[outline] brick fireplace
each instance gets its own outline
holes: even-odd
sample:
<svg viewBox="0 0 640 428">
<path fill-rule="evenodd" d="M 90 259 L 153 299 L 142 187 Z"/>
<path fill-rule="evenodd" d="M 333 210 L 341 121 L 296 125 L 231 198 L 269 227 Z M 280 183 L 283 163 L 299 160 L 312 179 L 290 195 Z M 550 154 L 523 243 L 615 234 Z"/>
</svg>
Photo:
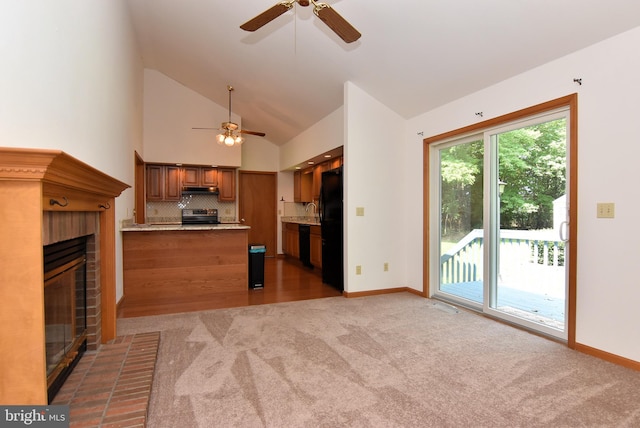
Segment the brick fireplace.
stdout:
<svg viewBox="0 0 640 428">
<path fill-rule="evenodd" d="M 101 342 L 101 298 L 100 275 L 100 250 L 99 245 L 100 239 L 99 214 L 91 212 L 43 212 L 43 245 L 45 246 L 80 237 L 87 236 L 87 248 L 86 257 L 87 261 L 86 274 L 87 308 L 87 350 L 96 350 Z"/>
<path fill-rule="evenodd" d="M 75 235 L 92 236 L 88 250 L 88 287 L 94 290 L 88 294 L 88 323 L 93 325 L 88 345 L 94 349 L 116 337 L 115 269 L 115 198 L 129 186 L 60 151 L 35 149 L 0 148 L 0 244 L 0 355 L 0 403 L 7 405 L 47 405 L 47 384 L 45 347 L 43 248 L 46 244 L 64 240 Z"/>
</svg>

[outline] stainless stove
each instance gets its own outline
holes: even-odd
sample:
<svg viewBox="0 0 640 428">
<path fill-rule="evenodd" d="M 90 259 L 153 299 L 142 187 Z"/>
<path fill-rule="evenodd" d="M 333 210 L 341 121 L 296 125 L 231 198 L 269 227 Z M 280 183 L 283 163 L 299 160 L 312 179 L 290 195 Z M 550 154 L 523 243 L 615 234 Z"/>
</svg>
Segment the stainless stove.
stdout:
<svg viewBox="0 0 640 428">
<path fill-rule="evenodd" d="M 210 224 L 219 224 L 220 222 L 218 218 L 218 209 L 182 209 L 182 224 L 185 225 Z"/>
</svg>

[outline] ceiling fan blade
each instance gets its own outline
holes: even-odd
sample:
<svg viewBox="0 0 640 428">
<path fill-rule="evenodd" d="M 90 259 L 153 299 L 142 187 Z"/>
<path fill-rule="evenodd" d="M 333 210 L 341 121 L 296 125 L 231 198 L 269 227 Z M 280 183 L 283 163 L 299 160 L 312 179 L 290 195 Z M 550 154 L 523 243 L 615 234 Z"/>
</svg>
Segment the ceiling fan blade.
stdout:
<svg viewBox="0 0 640 428">
<path fill-rule="evenodd" d="M 266 134 L 264 132 L 260 132 L 245 130 L 241 130 L 237 131 L 237 132 L 245 134 L 254 135 L 264 137 Z"/>
<path fill-rule="evenodd" d="M 246 31 L 255 31 L 270 22 L 284 13 L 293 7 L 293 1 L 285 2 L 279 3 L 250 20 L 241 25 L 240 28 Z"/>
<path fill-rule="evenodd" d="M 314 9 L 314 13 L 346 43 L 351 43 L 357 40 L 361 37 L 361 33 L 357 30 L 331 7 L 328 4 L 320 3 Z"/>
<path fill-rule="evenodd" d="M 221 130 L 218 128 L 209 128 L 195 127 L 190 128 L 193 130 Z"/>
</svg>

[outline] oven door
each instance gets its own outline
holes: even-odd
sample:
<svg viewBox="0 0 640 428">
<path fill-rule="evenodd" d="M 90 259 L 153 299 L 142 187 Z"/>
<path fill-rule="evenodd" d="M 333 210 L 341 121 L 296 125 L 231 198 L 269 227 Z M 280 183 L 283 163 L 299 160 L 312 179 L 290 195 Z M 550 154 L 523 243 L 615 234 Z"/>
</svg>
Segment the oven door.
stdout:
<svg viewBox="0 0 640 428">
<path fill-rule="evenodd" d="M 200 225 L 215 224 L 219 224 L 217 216 L 203 216 L 198 215 L 194 216 L 182 216 L 182 225 Z"/>
</svg>

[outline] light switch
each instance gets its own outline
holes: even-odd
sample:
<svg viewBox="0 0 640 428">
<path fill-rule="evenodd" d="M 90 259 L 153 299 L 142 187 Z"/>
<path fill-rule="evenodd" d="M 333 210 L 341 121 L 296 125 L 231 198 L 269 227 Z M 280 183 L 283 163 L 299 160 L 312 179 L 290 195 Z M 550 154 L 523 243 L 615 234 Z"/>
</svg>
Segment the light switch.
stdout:
<svg viewBox="0 0 640 428">
<path fill-rule="evenodd" d="M 362 271 L 362 269 L 361 265 L 357 265 L 356 268 L 356 275 L 361 275 Z"/>
<path fill-rule="evenodd" d="M 615 204 L 613 203 L 597 203 L 597 218 L 614 218 L 615 216 Z"/>
<path fill-rule="evenodd" d="M 364 207 L 356 207 L 356 216 L 364 216 Z"/>
</svg>

